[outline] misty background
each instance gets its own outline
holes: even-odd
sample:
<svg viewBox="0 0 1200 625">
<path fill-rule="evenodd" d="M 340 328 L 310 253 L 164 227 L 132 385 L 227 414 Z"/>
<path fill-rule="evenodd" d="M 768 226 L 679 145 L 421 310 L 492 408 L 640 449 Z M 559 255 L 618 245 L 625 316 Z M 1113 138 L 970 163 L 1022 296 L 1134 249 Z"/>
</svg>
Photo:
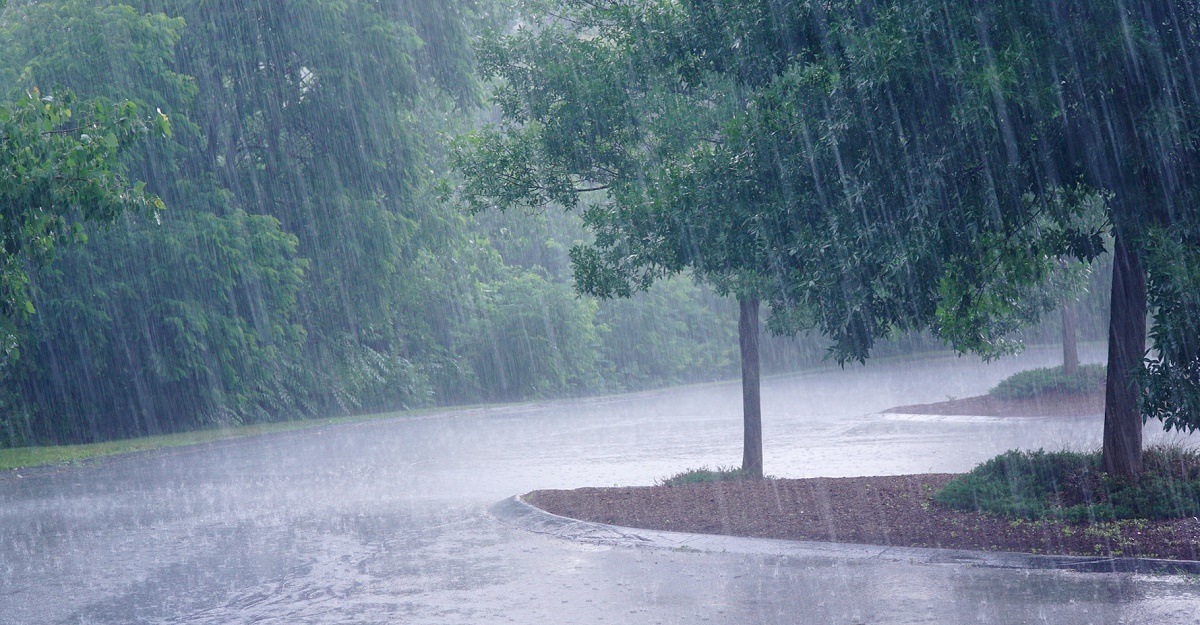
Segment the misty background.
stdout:
<svg viewBox="0 0 1200 625">
<path fill-rule="evenodd" d="M 125 154 L 128 176 L 162 198 L 167 208 L 156 214 L 125 213 L 112 224 L 85 222 L 86 244 L 58 248 L 52 263 L 28 268 L 33 313 L 18 317 L 0 372 L 0 447 L 76 443 L 210 427 L 471 403 L 604 394 L 733 377 L 738 372 L 737 303 L 679 275 L 629 299 L 599 300 L 575 292 L 567 250 L 588 237 L 577 215 L 556 210 L 470 214 L 446 195 L 448 140 L 496 116 L 474 68 L 473 41 L 481 32 L 509 27 L 520 16 L 509 2 L 334 2 L 53 0 L 9 3 L 0 20 L 0 99 L 11 101 L 35 88 L 51 94 L 71 90 L 80 101 L 127 99 L 169 117 L 173 131 Z M 826 363 L 828 341 L 818 336 L 776 337 L 763 334 L 763 373 L 779 373 Z M 1076 307 L 1080 341 L 1106 338 L 1110 268 L 1095 267 Z M 876 356 L 946 349 L 941 340 L 906 333 L 876 347 Z M 1028 343 L 1052 344 L 1062 340 L 1057 314 L 1019 336 Z"/>
</svg>

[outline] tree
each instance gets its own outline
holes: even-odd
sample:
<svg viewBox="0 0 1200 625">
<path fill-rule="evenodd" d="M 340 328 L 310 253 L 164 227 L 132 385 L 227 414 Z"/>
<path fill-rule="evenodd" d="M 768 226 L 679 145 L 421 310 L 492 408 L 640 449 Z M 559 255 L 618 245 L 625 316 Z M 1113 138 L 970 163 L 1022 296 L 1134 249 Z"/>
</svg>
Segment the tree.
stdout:
<svg viewBox="0 0 1200 625">
<path fill-rule="evenodd" d="M 687 71 L 668 62 L 671 53 L 653 33 L 656 25 L 676 28 L 669 4 L 616 3 L 560 5 L 535 27 L 498 38 L 480 54 L 484 74 L 498 81 L 496 97 L 505 121 L 459 143 L 456 164 L 467 177 L 459 192 L 476 212 L 494 206 L 539 209 L 553 203 L 569 209 L 581 209 L 584 222 L 595 235 L 595 243 L 573 247 L 571 257 L 579 290 L 602 298 L 627 297 L 665 277 L 684 272 L 739 300 L 739 342 L 742 362 L 744 435 L 743 473 L 762 477 L 762 457 L 758 349 L 759 301 L 767 283 L 743 254 L 757 254 L 753 233 L 743 228 L 697 230 L 673 217 L 654 214 L 667 195 L 652 193 L 655 186 L 679 178 L 673 168 L 686 163 L 689 153 L 714 140 L 739 103 L 735 81 L 714 76 L 706 82 L 688 82 Z"/>
<path fill-rule="evenodd" d="M 30 277 L 29 293 L 40 313 L 19 324 L 23 361 L 0 372 L 0 443 L 69 442 L 342 412 L 393 409 L 441 402 L 602 390 L 618 377 L 599 345 L 611 346 L 592 300 L 572 300 L 569 275 L 543 271 L 533 259 L 502 257 L 479 225 L 437 202 L 431 182 L 444 165 L 443 134 L 472 123 L 477 94 L 469 36 L 503 3 L 353 2 L 51 0 L 13 5 L 0 19 L 0 85 L 19 91 L 38 85 L 67 85 L 83 98 L 129 98 L 142 110 L 162 109 L 173 121 L 174 135 L 121 158 L 131 178 L 142 179 L 171 209 L 83 229 L 92 244 L 63 252 Z"/>
<path fill-rule="evenodd" d="M 1078 220 L 1085 196 L 1103 197 L 1115 242 L 1104 446 L 1104 468 L 1115 475 L 1134 476 L 1140 472 L 1142 417 L 1160 417 L 1168 427 L 1196 428 L 1200 414 L 1191 411 L 1193 349 L 1181 330 L 1197 310 L 1179 286 L 1187 283 L 1189 255 L 1147 257 L 1147 250 L 1186 249 L 1196 218 L 1199 93 L 1193 86 L 1200 48 L 1195 35 L 1200 26 L 1194 4 L 1161 1 L 1036 3 L 1016 0 L 990 3 L 830 3 L 816 16 L 821 43 L 797 55 L 751 112 L 745 161 L 760 163 L 744 177 L 753 187 L 771 189 L 799 223 L 845 224 L 857 214 L 866 219 L 846 230 L 851 239 L 817 235 L 806 239 L 855 258 L 855 274 L 877 280 L 874 291 L 902 293 L 909 309 L 891 318 L 886 305 L 868 316 L 894 325 L 904 318 L 932 325 L 958 347 L 989 350 L 1029 288 L 1042 281 L 1056 255 L 1089 260 L 1103 249 L 1099 231 Z M 784 257 L 794 298 L 820 298 L 819 277 L 835 275 L 837 266 L 812 266 L 821 248 Z M 1156 309 L 1155 358 L 1144 368 L 1147 304 Z M 870 265 L 871 247 L 886 249 L 893 265 Z M 784 229 L 778 245 L 807 238 Z"/>
<path fill-rule="evenodd" d="M 15 342 L 18 322 L 36 311 L 28 293 L 29 270 L 53 260 L 57 247 L 85 242 L 84 222 L 110 222 L 126 212 L 152 213 L 164 207 L 160 199 L 144 190 L 144 183 L 130 184 L 123 175 L 118 155 L 151 131 L 169 134 L 169 122 L 161 113 L 148 121 L 140 117 L 136 105 L 128 101 L 114 105 L 99 101 L 79 108 L 71 91 L 44 95 L 35 88 L 11 104 L 0 107 L 0 195 L 0 339 L 9 361 L 17 360 L 19 349 Z"/>
<path fill-rule="evenodd" d="M 428 282 L 429 258 L 450 258 L 467 245 L 463 223 L 436 202 L 430 171 L 440 168 L 440 131 L 460 118 L 454 107 L 470 105 L 477 100 L 469 38 L 485 2 L 271 0 L 218 0 L 211 2 L 140 0 L 136 5 L 182 17 L 188 25 L 176 51 L 176 71 L 194 77 L 198 91 L 187 116 L 198 126 L 173 165 L 188 184 L 176 186 L 179 199 L 187 199 L 193 186 L 212 185 L 230 195 L 229 206 L 273 217 L 298 240 L 297 253 L 310 261 L 296 304 L 298 320 L 306 329 L 302 358 L 313 412 L 383 410 L 428 402 L 429 380 L 445 361 L 451 314 L 438 304 L 447 285 Z"/>
<path fill-rule="evenodd" d="M 85 98 L 130 99 L 142 110 L 164 110 L 175 124 L 171 139 L 145 142 L 144 151 L 122 156 L 123 167 L 169 204 L 171 211 L 119 221 L 108 229 L 85 228 L 93 243 L 86 251 L 68 252 L 31 279 L 31 296 L 45 315 L 20 325 L 25 362 L 4 372 L 3 415 L 20 414 L 44 440 L 85 440 L 232 423 L 424 404 L 431 400 L 431 371 L 461 355 L 450 353 L 448 303 L 459 284 L 445 278 L 451 256 L 467 245 L 466 221 L 440 207 L 428 183 L 440 165 L 440 127 L 467 116 L 453 110 L 475 98 L 468 39 L 478 3 L 368 2 L 215 2 L 54 0 L 10 6 L 0 23 L 0 101 L 32 86 L 66 85 Z M 129 263 L 132 248 L 147 254 L 147 262 Z"/>
<path fill-rule="evenodd" d="M 548 22 L 504 40 L 489 69 L 502 79 L 498 100 L 506 119 L 499 128 L 480 134 L 464 164 L 471 174 L 464 190 L 476 205 L 580 205 L 578 195 L 603 189 L 611 200 L 583 208 L 596 241 L 573 252 L 577 276 L 597 292 L 621 294 L 684 268 L 718 284 L 753 284 L 770 299 L 774 327 L 816 327 L 832 338 L 839 360 L 864 360 L 876 339 L 898 330 L 929 327 L 960 350 L 994 355 L 1014 348 L 1006 333 L 1049 309 L 1037 295 L 1062 256 L 1089 261 L 1104 251 L 1103 229 L 1084 217 L 1093 197 L 1103 200 L 1116 240 L 1104 455 L 1108 471 L 1133 476 L 1140 470 L 1139 372 L 1144 351 L 1146 296 L 1143 248 L 1193 220 L 1196 91 L 1187 87 L 1196 59 L 1195 15 L 1166 2 L 1037 4 L 1016 0 L 984 5 L 872 2 L 795 3 L 655 2 L 564 3 Z M 1189 348 L 1181 333 L 1159 334 L 1167 348 L 1151 371 L 1187 371 Z M 692 119 L 677 116 L 679 101 L 694 107 Z M 1173 412 L 1175 426 L 1197 418 Z M 1155 380 L 1187 380 L 1164 373 Z"/>
<path fill-rule="evenodd" d="M 975 114 L 960 115 L 960 128 L 975 141 L 1012 187 L 1039 194 L 1077 182 L 1104 195 L 1115 238 L 1103 463 L 1110 473 L 1133 477 L 1141 471 L 1141 433 L 1144 417 L 1162 417 L 1167 426 L 1194 429 L 1200 414 L 1179 411 L 1186 403 L 1178 386 L 1171 403 L 1156 395 L 1166 389 L 1151 384 L 1140 391 L 1142 379 L 1187 379 L 1193 366 L 1186 343 L 1167 328 L 1177 327 L 1198 310 L 1177 289 L 1154 290 L 1154 300 L 1148 300 L 1147 281 L 1164 285 L 1192 260 L 1185 255 L 1148 262 L 1147 251 L 1184 241 L 1196 222 L 1196 167 L 1200 149 L 1195 138 L 1200 124 L 1200 92 L 1192 88 L 1200 47 L 1194 35 L 1200 26 L 1194 4 L 1148 0 L 1140 2 L 1069 2 L 1046 4 L 1019 1 L 955 7 L 941 16 L 914 19 L 909 26 L 948 42 L 938 50 L 914 44 L 927 68 L 932 54 L 947 77 L 962 76 L 943 96 L 975 106 Z M 1162 330 L 1151 333 L 1159 356 L 1145 369 L 1146 312 L 1152 306 Z M 930 78 L 914 76 L 904 79 L 911 84 L 930 84 Z M 914 15 L 933 6 L 913 7 Z"/>
<path fill-rule="evenodd" d="M 1065 374 L 1072 375 L 1078 371 L 1079 361 L 1077 342 L 1077 303 L 1087 284 L 1093 270 L 1092 266 L 1063 258 L 1059 260 L 1060 269 L 1048 282 L 1048 295 L 1059 300 L 1059 309 L 1061 329 L 1061 339 L 1063 350 L 1063 370 Z M 1102 201 L 1098 201 L 1097 206 L 1100 210 L 1098 215 L 1102 221 L 1107 219 Z"/>
<path fill-rule="evenodd" d="M 683 271 L 739 297 L 745 428 L 743 469 L 761 475 L 761 440 L 758 409 L 757 330 L 759 298 L 770 302 L 770 329 L 783 334 L 814 327 L 833 339 L 832 353 L 840 362 L 865 360 L 875 340 L 895 332 L 935 325 L 960 348 L 994 355 L 1012 347 L 1002 337 L 1046 307 L 1033 293 L 1049 271 L 1049 258 L 1065 251 L 1065 235 L 1078 233 L 1063 223 L 1076 208 L 1062 195 L 1044 203 L 1057 209 L 1030 229 L 1014 213 L 992 225 L 979 218 L 984 206 L 962 216 L 946 208 L 928 218 L 929 202 L 904 195 L 910 190 L 893 162 L 877 162 L 871 180 L 852 169 L 863 156 L 901 158 L 905 147 L 883 144 L 866 121 L 877 122 L 880 115 L 861 110 L 838 77 L 829 44 L 830 16 L 802 3 L 565 2 L 551 10 L 552 19 L 486 47 L 484 71 L 500 79 L 497 97 L 505 120 L 470 139 L 458 162 L 468 176 L 462 192 L 473 208 L 558 205 L 580 209 L 595 241 L 571 250 L 577 280 L 585 291 L 604 297 L 628 295 L 662 277 Z M 982 223 L 986 227 L 978 238 L 959 236 Z M 604 200 L 582 202 L 580 196 L 605 191 Z"/>
<path fill-rule="evenodd" d="M 185 25 L 181 19 L 142 13 L 125 4 L 80 0 L 14 5 L 0 24 L 0 72 L 19 96 L 36 85 L 67 84 L 83 97 L 107 100 L 128 97 L 139 110 L 165 110 L 171 115 L 173 134 L 142 142 L 140 150 L 117 154 L 115 163 L 145 181 L 145 189 L 171 198 L 171 209 L 132 211 L 102 223 L 80 224 L 90 244 L 59 250 L 54 259 L 29 274 L 29 297 L 39 311 L 14 327 L 24 358 L 4 370 L 0 444 L 85 442 L 265 418 L 269 414 L 303 412 L 306 393 L 297 388 L 297 353 L 305 334 L 293 319 L 306 261 L 296 257 L 296 238 L 280 230 L 278 220 L 237 209 L 229 194 L 202 177 L 188 177 L 179 165 L 197 132 L 188 112 L 197 89 L 194 80 L 175 71 L 174 51 Z"/>
</svg>

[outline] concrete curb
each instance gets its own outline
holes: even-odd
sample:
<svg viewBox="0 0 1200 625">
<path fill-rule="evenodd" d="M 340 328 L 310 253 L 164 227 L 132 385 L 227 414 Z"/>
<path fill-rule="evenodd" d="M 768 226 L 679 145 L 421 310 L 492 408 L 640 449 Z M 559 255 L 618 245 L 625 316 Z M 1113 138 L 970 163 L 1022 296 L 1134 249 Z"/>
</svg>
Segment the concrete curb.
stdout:
<svg viewBox="0 0 1200 625">
<path fill-rule="evenodd" d="M 617 547 L 630 547 L 823 559 L 840 561 L 853 560 L 876 560 L 930 564 L 954 564 L 995 568 L 1062 570 L 1086 572 L 1157 574 L 1200 574 L 1200 561 L 1135 558 L 1107 558 L 1076 556 L 1065 556 L 927 548 L 901 547 L 784 540 L 687 533 L 631 528 L 577 520 L 549 513 L 526 502 L 518 495 L 491 505 L 489 512 L 500 521 L 518 529 L 578 542 Z"/>
</svg>

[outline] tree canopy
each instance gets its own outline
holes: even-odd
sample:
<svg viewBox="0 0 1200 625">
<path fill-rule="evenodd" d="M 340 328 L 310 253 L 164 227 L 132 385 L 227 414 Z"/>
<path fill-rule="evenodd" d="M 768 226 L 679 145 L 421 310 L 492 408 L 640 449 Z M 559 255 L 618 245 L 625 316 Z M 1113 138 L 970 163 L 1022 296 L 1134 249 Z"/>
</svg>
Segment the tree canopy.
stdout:
<svg viewBox="0 0 1200 625">
<path fill-rule="evenodd" d="M 472 40 L 479 31 L 513 17 L 503 2 L 344 2 L 176 2 L 172 0 L 51 0 L 11 4 L 0 15 L 0 102 L 15 114 L 42 115 L 73 91 L 71 124 L 116 121 L 130 125 L 161 110 L 174 132 L 166 137 L 153 126 L 127 137 L 114 126 L 115 153 L 105 132 L 30 134 L 29 139 L 68 147 L 83 139 L 112 176 L 107 189 L 127 185 L 128 206 L 89 222 L 76 204 L 46 217 L 36 241 L 54 246 L 38 263 L 27 253 L 6 274 L 18 298 L 9 304 L 7 353 L 20 356 L 0 369 L 0 445 L 87 441 L 221 425 L 450 403 L 611 391 L 728 374 L 731 327 L 715 317 L 723 304 L 677 280 L 620 307 L 575 296 L 566 266 L 570 242 L 587 237 L 575 219 L 471 218 L 439 199 L 435 184 L 446 172 L 444 138 L 476 122 L 480 92 Z M 13 177 L 7 190 L 25 193 L 35 188 Z"/>
<path fill-rule="evenodd" d="M 462 190 L 475 206 L 580 205 L 596 240 L 572 251 L 582 286 L 596 293 L 622 295 L 684 268 L 717 285 L 751 285 L 771 303 L 775 328 L 815 327 L 832 338 L 838 359 L 864 360 L 876 340 L 900 329 L 929 328 L 959 349 L 993 355 L 1009 348 L 1004 335 L 1049 307 L 1037 297 L 1062 256 L 1089 261 L 1104 252 L 1104 233 L 1110 224 L 1116 237 L 1114 299 L 1105 459 L 1111 471 L 1134 474 L 1140 465 L 1139 379 L 1144 354 L 1145 270 L 1151 272 L 1152 308 L 1167 317 L 1153 334 L 1159 357 L 1150 363 L 1146 416 L 1159 416 L 1178 428 L 1197 418 L 1168 410 L 1153 394 L 1182 391 L 1194 361 L 1182 326 L 1184 298 L 1165 282 L 1187 283 L 1186 273 L 1143 263 L 1144 251 L 1183 243 L 1194 221 L 1196 11 L 1166 1 L 1037 3 L 1012 0 L 985 4 L 917 2 L 557 2 L 537 24 L 493 40 L 485 69 L 497 81 L 502 121 L 469 139 L 460 158 L 469 180 Z M 596 190 L 607 195 L 586 204 L 577 199 Z"/>
<path fill-rule="evenodd" d="M 914 90 L 892 94 L 905 73 L 926 71 L 919 49 L 885 65 L 858 58 L 857 48 L 823 49 L 819 43 L 881 36 L 792 3 L 782 22 L 765 18 L 766 4 L 567 3 L 542 25 L 499 39 L 486 48 L 504 120 L 467 140 L 459 160 L 468 177 L 462 192 L 474 206 L 579 206 L 596 240 L 571 252 L 579 281 L 586 290 L 602 295 L 626 295 L 662 276 L 686 270 L 727 290 L 748 289 L 766 296 L 775 310 L 774 327 L 785 332 L 813 326 L 831 336 L 839 359 L 865 359 L 874 341 L 899 329 L 932 326 L 961 349 L 992 353 L 1002 350 L 1002 337 L 1031 316 L 1029 291 L 1052 270 L 1055 257 L 1066 253 L 1090 259 L 1103 250 L 1095 220 L 1085 224 L 1086 190 L 1063 187 L 1041 195 L 1005 188 L 1003 198 L 971 187 L 973 178 L 986 176 L 978 154 L 961 146 L 959 128 L 942 125 L 937 137 L 925 136 L 929 121 L 948 117 L 952 103 L 941 97 L 938 108 L 915 105 L 937 94 Z M 741 32 L 757 46 L 777 46 L 769 52 L 742 52 Z M 907 130 L 893 118 L 902 104 L 915 126 Z M 608 191 L 605 199 L 583 204 L 579 198 L 593 191 Z M 914 132 L 936 149 L 911 145 Z M 876 106 L 885 97 L 897 108 Z"/>
<path fill-rule="evenodd" d="M 163 134 L 171 133 L 167 118 L 161 113 L 149 120 L 139 117 L 137 106 L 129 101 L 113 105 L 100 100 L 79 107 L 70 91 L 44 94 L 34 88 L 0 110 L 0 199 L 0 340 L 10 361 L 19 358 L 15 326 L 35 309 L 28 291 L 30 263 L 34 268 L 52 261 L 58 246 L 86 241 L 83 225 L 86 221 L 111 222 L 129 210 L 152 214 L 163 207 L 161 200 L 146 191 L 144 183 L 129 184 L 118 159 L 119 153 L 153 130 Z"/>
</svg>

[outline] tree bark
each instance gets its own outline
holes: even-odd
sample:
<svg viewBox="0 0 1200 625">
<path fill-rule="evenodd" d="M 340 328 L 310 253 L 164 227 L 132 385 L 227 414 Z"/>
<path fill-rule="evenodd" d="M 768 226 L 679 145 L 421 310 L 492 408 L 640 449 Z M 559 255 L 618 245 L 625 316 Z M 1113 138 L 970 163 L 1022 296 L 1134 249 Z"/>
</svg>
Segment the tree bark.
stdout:
<svg viewBox="0 0 1200 625">
<path fill-rule="evenodd" d="M 1142 434 L 1143 422 L 1139 409 L 1140 386 L 1136 375 L 1142 364 L 1145 353 L 1147 304 L 1146 277 L 1138 255 L 1118 232 L 1115 244 L 1106 387 L 1106 401 L 1103 440 L 1103 463 L 1105 471 L 1115 476 L 1135 477 L 1142 472 Z"/>
<path fill-rule="evenodd" d="M 1079 364 L 1076 337 L 1076 316 L 1073 302 L 1068 300 L 1063 303 L 1061 310 L 1063 353 L 1063 368 L 1065 374 L 1074 374 L 1077 370 Z"/>
<path fill-rule="evenodd" d="M 760 386 L 759 331 L 759 299 L 753 297 L 739 298 L 740 315 L 739 324 L 739 340 L 741 356 L 744 434 L 744 447 L 742 470 L 746 476 L 754 478 L 763 478 L 763 468 Z"/>
</svg>

